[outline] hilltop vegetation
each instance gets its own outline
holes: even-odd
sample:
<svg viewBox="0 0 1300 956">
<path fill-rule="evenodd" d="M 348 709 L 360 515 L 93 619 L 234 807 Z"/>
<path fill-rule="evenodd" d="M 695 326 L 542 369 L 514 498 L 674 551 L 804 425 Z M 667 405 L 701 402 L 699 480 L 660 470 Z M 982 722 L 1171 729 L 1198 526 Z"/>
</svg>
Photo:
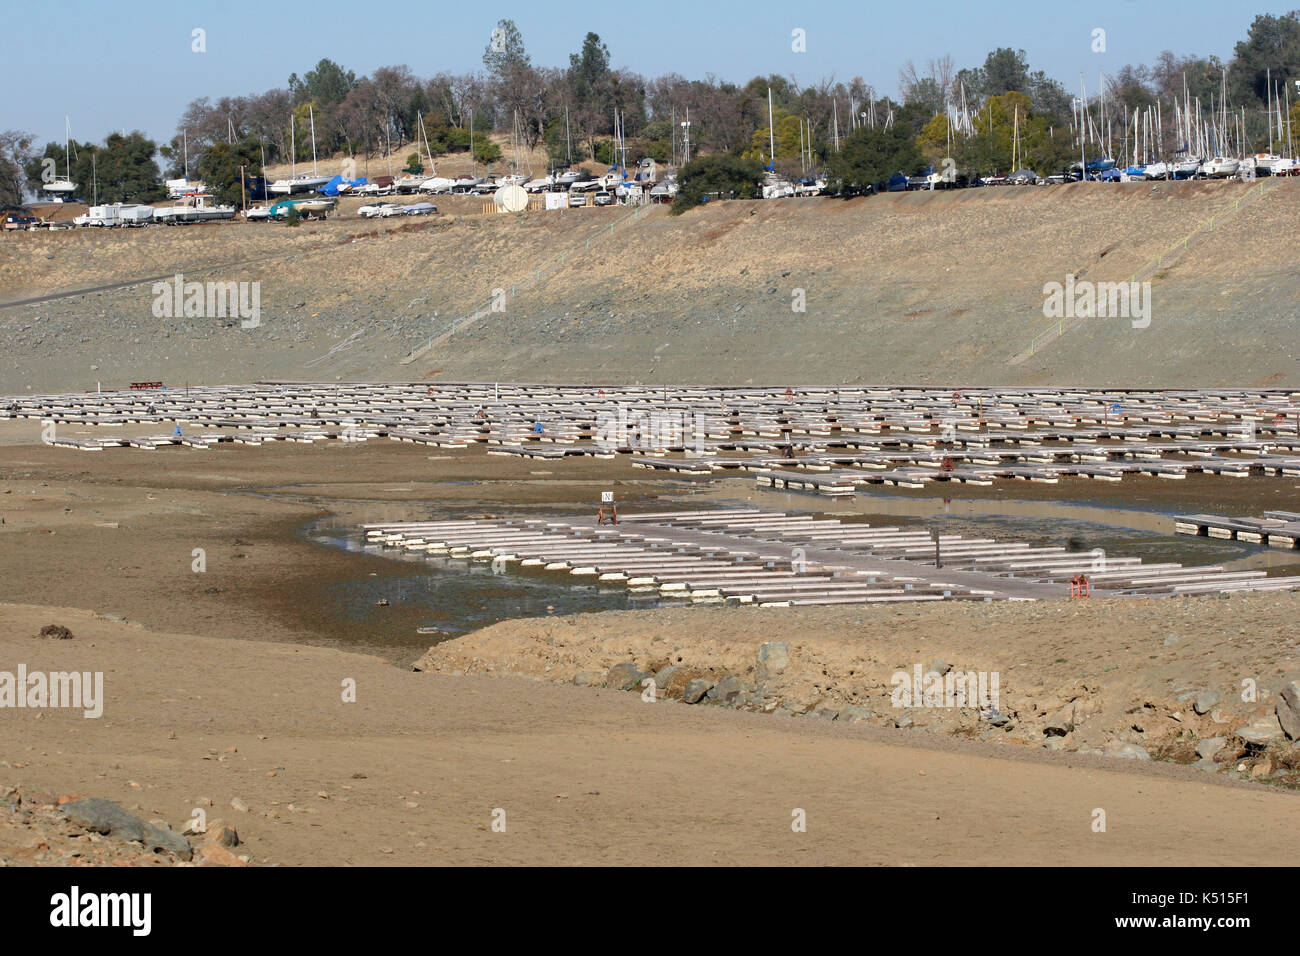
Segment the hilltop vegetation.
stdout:
<svg viewBox="0 0 1300 956">
<path fill-rule="evenodd" d="M 1154 148 L 1163 155 L 1181 147 L 1170 121 L 1173 101 L 1215 103 L 1215 109 L 1243 113 L 1245 139 L 1252 149 L 1282 151 L 1292 144 L 1291 127 L 1300 116 L 1298 101 L 1284 124 L 1270 123 L 1263 106 L 1300 76 L 1300 12 L 1257 17 L 1226 63 L 1213 56 L 1164 52 L 1153 65 L 1127 64 L 1106 77 L 1104 90 L 1088 90 L 1088 113 L 1076 109 L 1077 92 L 1030 63 L 1025 51 L 1000 46 L 978 63 L 959 68 L 950 56 L 935 56 L 922 67 L 904 63 L 895 94 L 874 89 L 858 76 L 849 81 L 822 80 L 803 86 L 781 75 L 757 76 L 743 83 L 668 75 L 649 78 L 619 66 L 598 33 L 588 31 L 565 67 L 534 65 L 516 24 L 503 19 L 486 39 L 482 72 L 418 77 L 405 65 L 384 66 L 363 77 L 327 57 L 282 87 L 247 96 L 200 97 L 187 106 L 170 141 L 159 146 L 136 133 L 119 143 L 76 144 L 77 157 L 99 157 L 120 171 L 107 182 L 102 197 L 145 202 L 155 149 L 170 177 L 205 168 L 222 178 L 209 186 L 229 186 L 230 163 L 206 154 L 219 148 L 240 154 L 247 175 L 258 175 L 261 166 L 310 160 L 312 119 L 319 156 L 344 155 L 362 162 L 412 143 L 425 154 L 467 153 L 472 136 L 478 163 L 513 158 L 488 137 L 490 132 L 524 149 L 544 148 L 551 165 L 586 159 L 614 163 L 643 156 L 678 166 L 687 149 L 681 125 L 689 117 L 690 155 L 722 154 L 759 161 L 789 179 L 813 169 L 828 170 L 850 191 L 863 182 L 864 169 L 844 168 L 844 146 L 857 129 L 900 126 L 918 152 L 898 151 L 898 160 L 936 165 L 944 159 L 981 174 L 1010 171 L 1012 160 L 1045 175 L 1078 158 L 1078 131 L 1083 125 L 1115 148 L 1133 135 L 1134 112 L 1163 103 L 1166 122 Z M 0 133 L 0 204 L 41 185 L 39 158 L 64 159 L 64 143 L 50 143 L 38 154 L 28 133 Z M 79 158 L 72 178 L 87 181 L 91 172 Z M 1108 103 L 1106 129 L 1100 125 L 1100 96 Z M 117 153 L 130 155 L 124 163 L 107 162 Z"/>
</svg>

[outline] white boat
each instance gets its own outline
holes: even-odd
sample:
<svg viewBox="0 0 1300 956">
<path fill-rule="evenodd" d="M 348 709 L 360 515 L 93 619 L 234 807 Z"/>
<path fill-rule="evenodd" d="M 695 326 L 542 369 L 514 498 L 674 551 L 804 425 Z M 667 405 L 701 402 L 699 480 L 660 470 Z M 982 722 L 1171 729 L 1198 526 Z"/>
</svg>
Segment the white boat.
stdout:
<svg viewBox="0 0 1300 956">
<path fill-rule="evenodd" d="M 582 178 L 583 174 L 580 170 L 567 170 L 554 174 L 554 185 L 562 188 L 570 186 Z"/>
<path fill-rule="evenodd" d="M 304 214 L 310 216 L 322 215 L 335 206 L 335 201 L 327 198 L 314 198 L 310 199 L 283 200 L 272 207 L 273 211 L 272 216 L 277 219 L 287 218 L 291 208 L 297 211 L 300 215 Z"/>
<path fill-rule="evenodd" d="M 365 218 L 377 218 L 384 215 L 383 209 L 394 205 L 393 203 L 383 202 L 365 204 L 357 209 L 357 214 Z"/>
<path fill-rule="evenodd" d="M 456 181 L 446 177 L 434 177 L 425 180 L 421 185 L 419 191 L 421 192 L 435 194 L 452 192 L 451 191 Z"/>
<path fill-rule="evenodd" d="M 269 219 L 270 215 L 270 205 L 260 205 L 245 209 L 242 214 L 249 222 L 258 221 L 265 221 Z"/>
<path fill-rule="evenodd" d="M 62 203 L 70 201 L 76 190 L 76 185 L 68 180 L 58 180 L 41 185 L 41 191 L 46 194 L 43 198 L 51 202 Z"/>
<path fill-rule="evenodd" d="M 1271 153 L 1258 153 L 1253 158 L 1253 164 L 1256 171 L 1257 175 L 1272 175 L 1277 164 L 1282 161 L 1281 157 Z"/>
<path fill-rule="evenodd" d="M 166 180 L 165 185 L 168 192 L 168 198 L 176 199 L 189 195 L 207 192 L 204 182 L 198 181 L 190 181 L 186 176 L 178 179 Z"/>
<path fill-rule="evenodd" d="M 554 176 L 547 176 L 526 181 L 522 184 L 525 191 L 532 193 L 537 192 L 543 192 L 549 190 L 555 183 Z"/>
<path fill-rule="evenodd" d="M 1161 161 L 1148 164 L 1144 169 L 1145 178 L 1149 180 L 1163 179 L 1167 178 L 1170 169 L 1166 163 Z"/>
<path fill-rule="evenodd" d="M 1216 156 L 1202 164 L 1200 171 L 1202 175 L 1211 178 L 1228 178 L 1236 175 L 1240 166 L 1240 161 L 1234 158 Z"/>
<path fill-rule="evenodd" d="M 416 192 L 423 188 L 424 183 L 429 177 L 421 175 L 414 175 L 397 178 L 394 182 L 394 187 L 397 192 L 404 194 Z"/>
<path fill-rule="evenodd" d="M 418 202 L 410 204 L 405 207 L 406 215 L 413 216 L 431 215 L 437 212 L 437 205 L 427 202 Z"/>
<path fill-rule="evenodd" d="M 1189 178 L 1195 176 L 1201 167 L 1202 162 L 1199 157 L 1193 157 L 1173 164 L 1171 168 L 1173 174 L 1175 178 Z"/>
<path fill-rule="evenodd" d="M 329 182 L 329 177 L 302 175 L 287 179 L 278 180 L 270 184 L 268 191 L 277 195 L 287 195 L 315 191 Z"/>
<path fill-rule="evenodd" d="M 153 220 L 167 224 L 173 224 L 232 219 L 236 216 L 235 206 L 224 206 L 209 202 L 214 198 L 204 192 L 185 196 L 171 207 L 154 208 Z"/>
<path fill-rule="evenodd" d="M 657 200 L 661 201 L 674 199 L 678 192 L 678 185 L 674 177 L 668 177 L 653 186 L 650 190 L 650 199 L 653 201 Z"/>
<path fill-rule="evenodd" d="M 452 192 L 459 193 L 466 193 L 471 191 L 483 181 L 480 178 L 472 176 L 460 176 L 455 181 L 453 185 Z"/>
</svg>

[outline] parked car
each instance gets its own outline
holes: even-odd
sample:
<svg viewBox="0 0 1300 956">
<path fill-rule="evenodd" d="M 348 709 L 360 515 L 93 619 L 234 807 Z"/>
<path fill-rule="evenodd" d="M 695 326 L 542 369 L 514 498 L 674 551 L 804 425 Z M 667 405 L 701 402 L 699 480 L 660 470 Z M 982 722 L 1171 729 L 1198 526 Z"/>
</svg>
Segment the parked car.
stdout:
<svg viewBox="0 0 1300 956">
<path fill-rule="evenodd" d="M 581 193 L 573 193 L 571 192 L 569 196 L 569 207 L 584 207 L 587 203 L 587 197 Z"/>
<path fill-rule="evenodd" d="M 597 206 L 606 206 L 614 203 L 614 195 L 607 191 L 601 191 L 594 194 L 593 199 L 593 204 Z"/>
</svg>

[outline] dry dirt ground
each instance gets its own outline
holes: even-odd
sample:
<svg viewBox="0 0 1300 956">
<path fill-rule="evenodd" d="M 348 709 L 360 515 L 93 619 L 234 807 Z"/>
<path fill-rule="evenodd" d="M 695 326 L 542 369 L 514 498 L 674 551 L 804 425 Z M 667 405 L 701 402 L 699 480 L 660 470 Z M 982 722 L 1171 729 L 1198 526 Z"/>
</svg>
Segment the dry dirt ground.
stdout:
<svg viewBox="0 0 1300 956">
<path fill-rule="evenodd" d="M 636 694 L 486 677 L 447 677 L 399 670 L 375 658 L 295 645 L 233 641 L 145 631 L 77 610 L 8 605 L 0 609 L 5 660 L 23 659 L 31 669 L 104 671 L 106 705 L 97 721 L 69 711 L 7 712 L 7 776 L 21 787 L 77 787 L 178 827 L 208 802 L 238 828 L 243 848 L 256 862 L 335 864 L 576 864 L 641 863 L 964 864 L 1278 864 L 1294 862 L 1293 849 L 1275 837 L 1300 827 L 1300 799 L 1257 786 L 1218 784 L 1193 771 L 1080 756 L 1009 757 L 957 741 L 926 743 L 873 729 L 641 701 Z M 41 641 L 32 635 L 53 618 L 74 632 L 72 641 Z M 807 832 L 792 832 L 792 814 L 805 810 Z M 1097 807 L 1106 812 L 1106 833 L 1091 829 Z M 340 687 L 355 680 L 356 702 L 345 703 Z"/>
<path fill-rule="evenodd" d="M 1232 731 L 1267 708 L 1282 675 L 1295 671 L 1295 596 L 1123 604 L 873 609 L 674 609 L 506 622 L 439 646 L 443 672 L 409 670 L 422 648 L 401 608 L 381 625 L 347 622 L 322 599 L 324 584 L 391 572 L 394 561 L 317 546 L 298 532 L 322 517 L 348 523 L 523 503 L 573 510 L 613 481 L 630 508 L 662 507 L 683 483 L 638 479 L 625 461 L 546 465 L 467 454 L 434 457 L 393 443 L 82 454 L 32 444 L 21 423 L 7 423 L 0 442 L 0 669 L 103 671 L 104 716 L 86 720 L 78 710 L 7 710 L 0 784 L 26 792 L 102 797 L 179 829 L 199 808 L 234 825 L 254 864 L 603 863 L 1265 864 L 1294 862 L 1294 849 L 1276 837 L 1300 825 L 1300 797 L 1287 787 L 1289 751 L 1275 745 L 1272 772 L 1251 777 L 1261 757 L 1253 752 L 1213 770 L 1183 766 L 1192 740 Z M 792 644 L 782 700 L 861 706 L 882 718 L 853 723 L 685 704 L 570 683 L 575 673 L 632 659 L 651 667 L 670 661 L 747 677 L 758 644 L 768 639 Z M 960 668 L 1001 670 L 1003 707 L 1016 721 L 991 743 L 963 731 L 962 717 L 917 715 L 911 730 L 884 719 L 888 673 L 939 657 Z M 1043 747 L 1047 706 L 1074 702 L 1077 727 L 1054 753 Z M 51 836 L 22 828 L 0 837 L 0 856 L 30 863 Z M 1080 752 L 1113 739 L 1144 741 L 1161 760 L 1142 762 Z M 1182 693 L 1219 691 L 1218 713 L 1196 716 Z M 1229 509 L 1244 483 L 1222 483 L 1197 494 Z M 1259 706 L 1235 703 L 1241 678 L 1258 678 Z M 72 640 L 36 638 L 46 624 L 68 627 Z M 194 547 L 206 549 L 207 572 L 191 571 Z M 807 832 L 791 831 L 794 810 L 806 812 Z M 1106 811 L 1107 832 L 1093 832 L 1094 810 Z M 493 830 L 495 810 L 504 811 L 505 831 Z"/>
<path fill-rule="evenodd" d="M 337 218 L 298 227 L 236 223 L 139 230 L 4 234 L 0 247 L 0 394 L 88 388 L 144 380 L 222 382 L 267 378 L 301 379 L 631 381 L 659 384 L 806 382 L 1178 386 L 1300 384 L 1294 314 L 1299 290 L 1294 249 L 1284 242 L 1300 207 L 1300 182 L 1277 180 L 1254 185 L 1217 182 L 1100 184 L 893 194 L 846 201 L 829 198 L 720 202 L 674 217 L 660 206 L 610 232 L 623 207 L 484 216 L 481 200 L 447 198 L 435 220 L 378 224 L 355 216 L 356 199 L 343 203 Z M 1128 280 L 1159 260 L 1152 273 L 1150 325 L 1140 329 L 1123 317 L 1091 320 L 1021 364 L 1008 364 L 1053 323 L 1043 316 L 1045 282 Z M 236 317 L 156 318 L 153 281 L 180 273 L 189 281 L 260 282 L 261 326 L 244 329 Z M 505 305 L 407 365 L 401 361 L 457 318 L 493 300 Z"/>
</svg>

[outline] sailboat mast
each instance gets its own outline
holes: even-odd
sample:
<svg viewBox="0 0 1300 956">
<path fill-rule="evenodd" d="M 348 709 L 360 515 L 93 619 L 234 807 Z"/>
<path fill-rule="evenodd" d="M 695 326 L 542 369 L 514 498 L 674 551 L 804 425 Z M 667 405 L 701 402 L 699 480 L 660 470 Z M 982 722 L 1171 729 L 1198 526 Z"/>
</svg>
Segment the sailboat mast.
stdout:
<svg viewBox="0 0 1300 956">
<path fill-rule="evenodd" d="M 314 112 L 311 104 L 309 104 L 309 115 L 311 127 L 311 131 L 313 158 L 313 176 L 317 177 L 317 168 L 316 143 L 314 129 Z"/>
<path fill-rule="evenodd" d="M 768 88 L 769 110 L 769 130 L 770 148 L 769 159 L 774 168 L 775 155 L 774 152 L 774 132 L 773 117 L 772 94 L 770 86 Z"/>
</svg>

